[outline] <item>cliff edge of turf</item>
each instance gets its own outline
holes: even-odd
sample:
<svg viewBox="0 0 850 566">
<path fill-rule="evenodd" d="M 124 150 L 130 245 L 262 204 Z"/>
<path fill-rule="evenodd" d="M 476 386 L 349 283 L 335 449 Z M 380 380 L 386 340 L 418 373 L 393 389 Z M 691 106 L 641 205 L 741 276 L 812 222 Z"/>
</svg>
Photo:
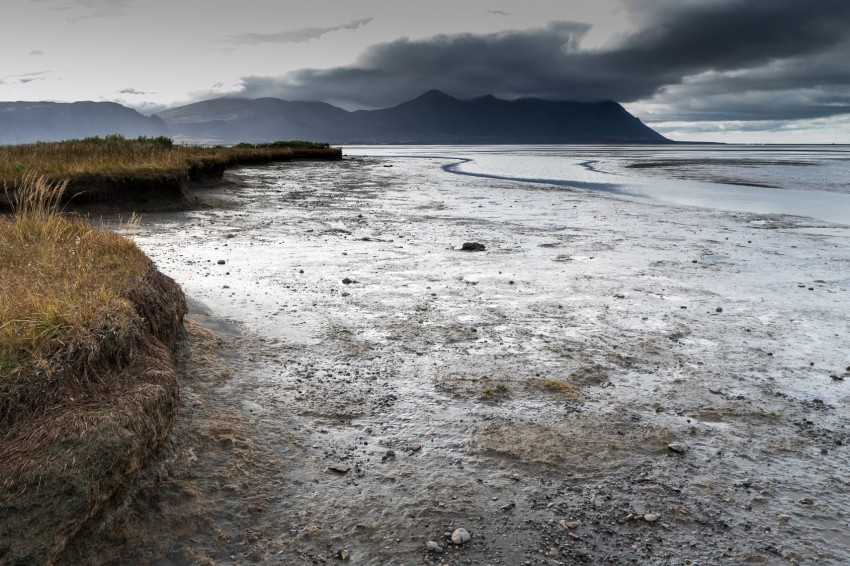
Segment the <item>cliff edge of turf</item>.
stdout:
<svg viewBox="0 0 850 566">
<path fill-rule="evenodd" d="M 115 233 L 58 213 L 67 183 L 28 175 L 7 196 L 14 214 L 0 217 L 0 563 L 9 565 L 52 564 L 59 558 L 68 541 L 121 494 L 158 449 L 175 419 L 179 398 L 178 381 L 171 350 L 181 332 L 187 302 L 176 282 L 162 274 L 131 241 Z"/>
</svg>

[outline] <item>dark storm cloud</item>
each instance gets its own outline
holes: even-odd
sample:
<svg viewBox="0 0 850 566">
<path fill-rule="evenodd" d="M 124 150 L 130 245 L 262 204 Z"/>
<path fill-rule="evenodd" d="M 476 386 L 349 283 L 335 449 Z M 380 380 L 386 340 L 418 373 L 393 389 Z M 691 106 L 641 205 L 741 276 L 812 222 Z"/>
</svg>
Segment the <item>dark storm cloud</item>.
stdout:
<svg viewBox="0 0 850 566">
<path fill-rule="evenodd" d="M 628 4 L 640 21 L 640 29 L 613 45 L 598 49 L 583 49 L 580 42 L 590 26 L 572 22 L 553 22 L 543 28 L 483 35 L 464 34 L 420 40 L 401 39 L 369 48 L 350 66 L 321 70 L 305 68 L 282 77 L 244 77 L 242 96 L 279 96 L 283 98 L 324 100 L 351 106 L 384 106 L 405 100 L 434 87 L 459 97 L 472 97 L 490 93 L 507 98 L 530 96 L 553 99 L 639 101 L 658 95 L 670 106 L 672 117 L 676 107 L 687 108 L 691 97 L 727 95 L 731 91 L 766 93 L 763 98 L 787 102 L 784 112 L 790 117 L 801 90 L 811 87 L 813 81 L 840 99 L 839 87 L 847 84 L 848 40 L 850 36 L 850 3 L 846 0 L 728 0 L 705 2 L 686 2 L 634 0 Z M 809 99 L 819 106 L 818 115 L 846 112 L 846 100 L 829 101 L 829 96 L 811 94 Z M 758 104 L 746 102 L 737 106 L 742 120 L 760 109 Z M 716 76 L 716 82 L 692 80 L 704 76 Z M 734 98 L 723 102 L 735 105 Z"/>
<path fill-rule="evenodd" d="M 318 39 L 325 34 L 343 30 L 355 30 L 370 23 L 375 18 L 369 17 L 336 26 L 319 28 L 315 27 L 296 29 L 273 33 L 246 33 L 229 36 L 225 41 L 234 44 L 245 44 L 250 45 L 268 43 L 301 43 Z"/>
</svg>

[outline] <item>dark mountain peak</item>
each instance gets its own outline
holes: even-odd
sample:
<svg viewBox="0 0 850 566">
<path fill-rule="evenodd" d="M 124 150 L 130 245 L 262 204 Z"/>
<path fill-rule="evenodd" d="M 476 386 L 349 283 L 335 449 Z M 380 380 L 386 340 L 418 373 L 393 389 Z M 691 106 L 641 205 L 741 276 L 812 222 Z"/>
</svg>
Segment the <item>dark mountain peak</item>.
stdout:
<svg viewBox="0 0 850 566">
<path fill-rule="evenodd" d="M 440 90 L 436 89 L 431 89 L 413 100 L 429 100 L 433 99 L 452 100 L 458 100 L 453 97 Z"/>
</svg>

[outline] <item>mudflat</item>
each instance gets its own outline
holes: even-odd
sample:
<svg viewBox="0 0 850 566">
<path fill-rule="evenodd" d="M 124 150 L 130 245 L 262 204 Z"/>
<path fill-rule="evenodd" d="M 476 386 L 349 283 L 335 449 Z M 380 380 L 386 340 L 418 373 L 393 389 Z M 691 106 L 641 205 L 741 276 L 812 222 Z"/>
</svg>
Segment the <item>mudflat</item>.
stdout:
<svg viewBox="0 0 850 566">
<path fill-rule="evenodd" d="M 538 184 L 454 176 L 440 169 L 443 160 L 364 157 L 333 163 L 301 163 L 233 170 L 220 187 L 204 192 L 219 208 L 145 216 L 133 239 L 190 297 L 190 330 L 184 345 L 183 408 L 163 459 L 125 504 L 73 551 L 77 559 L 90 559 L 106 547 L 114 559 L 164 559 L 179 563 L 534 564 L 620 563 L 663 564 L 842 564 L 850 561 L 848 442 L 850 228 L 796 217 L 732 213 L 628 201 L 614 195 Z M 462 250 L 463 243 L 481 243 L 484 249 Z"/>
</svg>

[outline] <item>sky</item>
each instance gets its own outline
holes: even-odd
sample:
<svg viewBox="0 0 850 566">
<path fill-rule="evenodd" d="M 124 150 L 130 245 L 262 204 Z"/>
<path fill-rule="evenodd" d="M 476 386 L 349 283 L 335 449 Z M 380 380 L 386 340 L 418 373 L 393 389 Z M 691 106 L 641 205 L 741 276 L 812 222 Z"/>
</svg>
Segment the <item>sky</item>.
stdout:
<svg viewBox="0 0 850 566">
<path fill-rule="evenodd" d="M 0 42 L 0 101 L 115 101 L 148 114 L 170 107 L 221 96 L 258 97 L 271 96 L 291 100 L 320 100 L 349 109 L 390 107 L 435 88 L 461 99 L 490 94 L 507 99 L 526 97 L 583 101 L 616 100 L 654 129 L 675 140 L 757 143 L 850 143 L 850 0 L 428 0 L 329 0 L 313 2 L 270 0 L 6 0 Z"/>
</svg>

